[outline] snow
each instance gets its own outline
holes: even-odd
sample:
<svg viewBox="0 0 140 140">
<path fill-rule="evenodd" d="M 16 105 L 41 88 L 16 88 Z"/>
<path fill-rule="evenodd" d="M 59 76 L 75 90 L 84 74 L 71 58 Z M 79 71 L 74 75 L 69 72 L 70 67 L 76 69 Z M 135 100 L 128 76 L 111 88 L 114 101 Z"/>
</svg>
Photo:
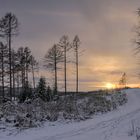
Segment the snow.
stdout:
<svg viewBox="0 0 140 140">
<path fill-rule="evenodd" d="M 2 124 L 0 124 L 0 140 L 136 140 L 136 132 L 135 132 L 137 128 L 140 128 L 140 89 L 129 89 L 125 91 L 127 93 L 128 101 L 126 104 L 120 107 L 116 110 L 110 112 L 106 114 L 96 115 L 91 119 L 86 120 L 84 121 L 67 123 L 61 122 L 47 122 L 41 127 L 36 128 L 32 128 L 22 131 L 17 130 L 9 127 L 8 130 L 2 130 Z M 134 133 L 133 130 L 133 125 L 134 127 Z"/>
</svg>

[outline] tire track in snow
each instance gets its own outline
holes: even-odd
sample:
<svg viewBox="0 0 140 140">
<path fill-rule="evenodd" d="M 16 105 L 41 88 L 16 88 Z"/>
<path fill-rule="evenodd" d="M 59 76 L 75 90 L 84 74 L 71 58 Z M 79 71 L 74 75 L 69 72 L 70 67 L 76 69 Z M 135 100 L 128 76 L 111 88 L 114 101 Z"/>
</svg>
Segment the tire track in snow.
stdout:
<svg viewBox="0 0 140 140">
<path fill-rule="evenodd" d="M 82 135 L 89 132 L 93 132 L 94 134 L 94 130 L 99 131 L 101 131 L 101 134 L 99 135 L 102 135 L 104 140 L 110 140 L 110 138 L 115 132 L 117 128 L 123 121 L 127 121 L 129 120 L 131 121 L 139 112 L 140 114 L 140 109 L 138 109 L 136 110 L 126 114 L 119 117 L 114 118 L 107 121 L 103 121 L 99 123 L 95 124 L 85 127 L 79 129 L 66 132 L 62 133 L 52 136 L 46 136 L 35 140 L 64 140 L 62 139 L 66 140 L 67 138 L 74 137 L 80 135 Z M 94 120 L 93 121 L 94 123 Z"/>
</svg>

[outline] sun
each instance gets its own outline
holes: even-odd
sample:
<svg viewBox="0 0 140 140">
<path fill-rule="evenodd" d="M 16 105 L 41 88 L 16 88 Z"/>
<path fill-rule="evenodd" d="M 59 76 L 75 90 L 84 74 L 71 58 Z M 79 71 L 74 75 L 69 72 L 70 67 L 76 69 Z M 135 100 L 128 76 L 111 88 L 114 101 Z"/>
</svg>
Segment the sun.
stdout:
<svg viewBox="0 0 140 140">
<path fill-rule="evenodd" d="M 115 85 L 111 83 L 106 83 L 105 87 L 108 89 L 112 89 L 115 88 Z"/>
</svg>

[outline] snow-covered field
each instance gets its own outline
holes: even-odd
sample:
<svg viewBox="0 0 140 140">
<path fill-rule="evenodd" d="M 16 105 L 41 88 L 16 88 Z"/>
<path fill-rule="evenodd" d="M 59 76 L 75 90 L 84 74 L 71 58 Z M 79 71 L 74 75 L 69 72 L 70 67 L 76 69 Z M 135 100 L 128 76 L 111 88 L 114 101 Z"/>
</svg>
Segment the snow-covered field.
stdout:
<svg viewBox="0 0 140 140">
<path fill-rule="evenodd" d="M 52 123 L 48 122 L 43 126 L 38 128 L 33 128 L 22 131 L 12 129 L 10 130 L 5 130 L 1 129 L 2 128 L 2 124 L 0 124 L 0 135 L 0 140 L 136 140 L 136 133 L 132 134 L 132 130 L 134 129 L 138 129 L 139 126 L 140 128 L 140 89 L 128 89 L 130 90 L 126 90 L 126 91 L 128 98 L 128 102 L 124 105 L 113 111 L 106 114 L 93 116 L 93 118 L 85 121 L 69 123 L 59 122 L 55 123 L 57 122 Z"/>
</svg>

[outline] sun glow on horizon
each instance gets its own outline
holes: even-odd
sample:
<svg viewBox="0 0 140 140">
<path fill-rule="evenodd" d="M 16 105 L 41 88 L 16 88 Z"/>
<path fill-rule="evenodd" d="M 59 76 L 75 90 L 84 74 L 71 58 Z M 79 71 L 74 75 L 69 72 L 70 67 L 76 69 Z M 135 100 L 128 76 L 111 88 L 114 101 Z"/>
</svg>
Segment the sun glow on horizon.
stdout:
<svg viewBox="0 0 140 140">
<path fill-rule="evenodd" d="M 115 85 L 111 83 L 106 83 L 105 86 L 105 88 L 110 89 L 116 88 L 115 87 Z"/>
</svg>

